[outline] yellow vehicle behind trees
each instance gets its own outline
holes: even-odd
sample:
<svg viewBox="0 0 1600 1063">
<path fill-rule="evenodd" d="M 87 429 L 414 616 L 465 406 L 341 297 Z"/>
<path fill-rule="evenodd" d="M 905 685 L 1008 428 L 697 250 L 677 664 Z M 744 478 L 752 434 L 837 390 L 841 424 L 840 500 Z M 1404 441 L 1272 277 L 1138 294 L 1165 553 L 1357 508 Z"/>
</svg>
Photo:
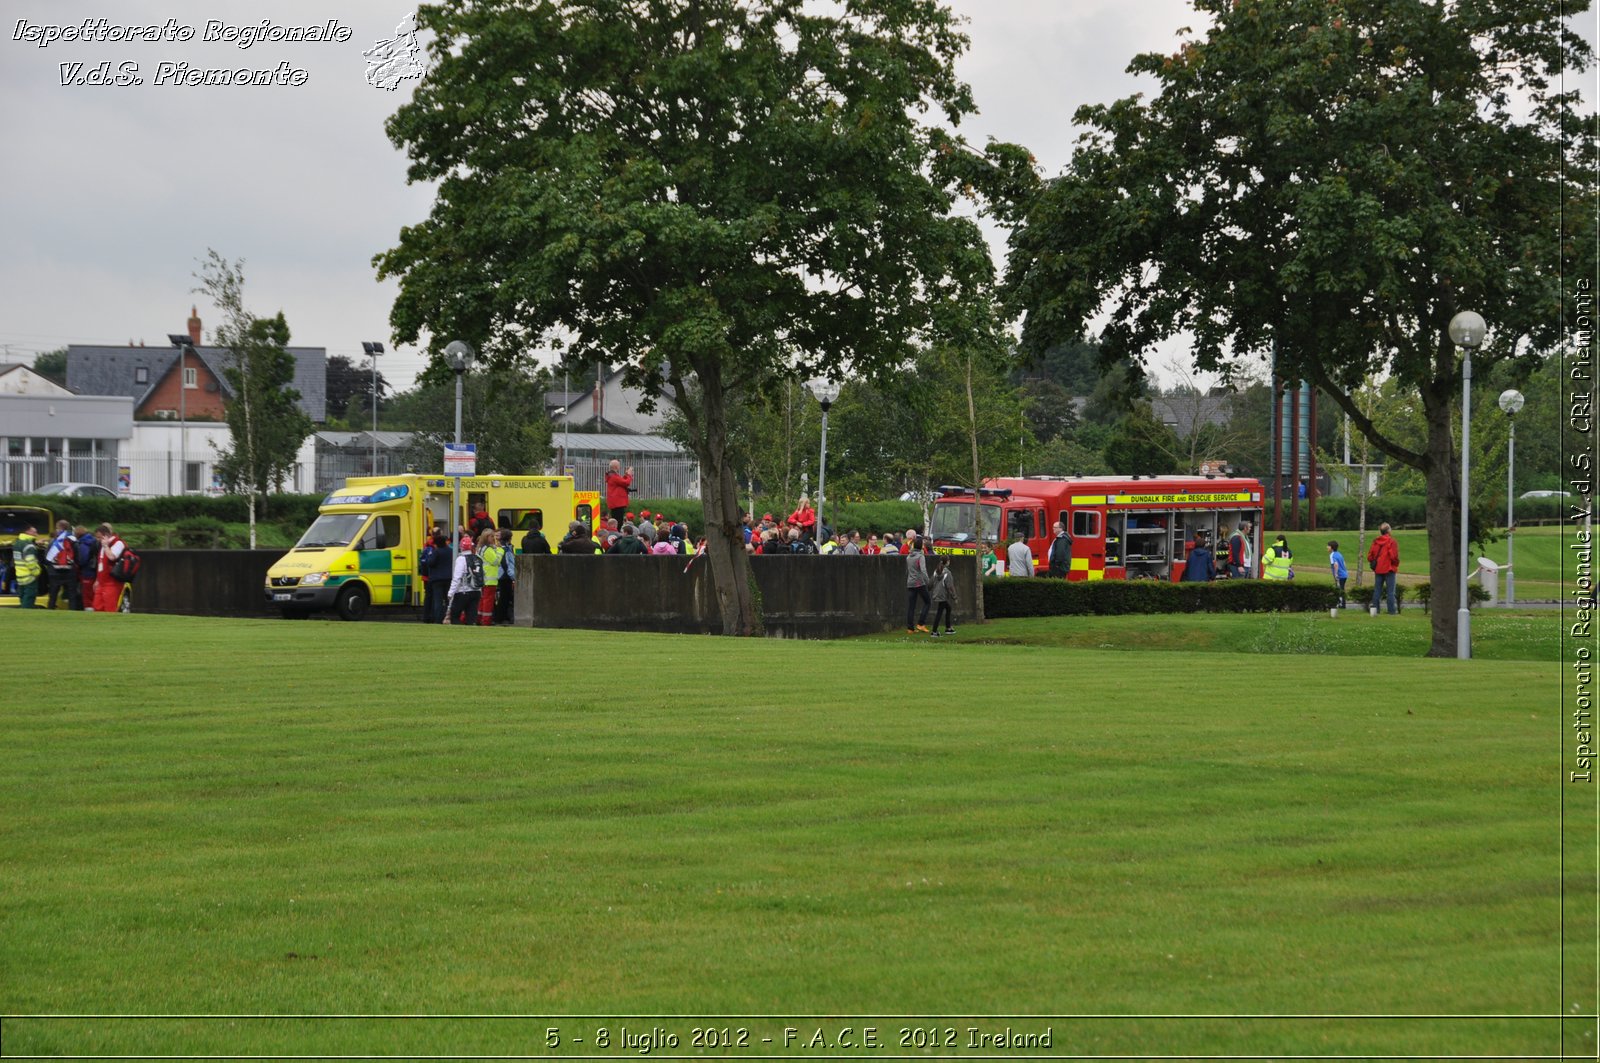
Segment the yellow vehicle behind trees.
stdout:
<svg viewBox="0 0 1600 1063">
<path fill-rule="evenodd" d="M 546 528 L 559 539 L 571 519 L 588 519 L 576 509 L 571 476 L 476 476 L 459 478 L 460 508 L 450 520 L 455 477 L 409 474 L 384 477 L 351 478 L 324 498 L 315 521 L 289 552 L 269 569 L 264 586 L 267 603 L 279 607 L 286 617 L 301 617 L 332 608 L 345 620 L 361 620 L 371 607 L 421 606 L 424 587 L 418 573 L 418 558 L 432 529 L 461 528 L 481 502 L 496 528 L 509 528 L 520 534 L 537 527 Z"/>
</svg>

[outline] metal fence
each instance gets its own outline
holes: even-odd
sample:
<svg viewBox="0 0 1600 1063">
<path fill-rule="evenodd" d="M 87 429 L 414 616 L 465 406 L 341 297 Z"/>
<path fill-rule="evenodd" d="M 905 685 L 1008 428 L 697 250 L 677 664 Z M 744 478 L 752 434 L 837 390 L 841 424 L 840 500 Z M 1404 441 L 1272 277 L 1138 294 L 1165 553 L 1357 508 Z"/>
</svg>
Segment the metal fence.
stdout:
<svg viewBox="0 0 1600 1063">
<path fill-rule="evenodd" d="M 47 484 L 66 481 L 98 484 L 128 497 L 139 498 L 194 494 L 219 493 L 214 455 L 206 454 L 206 460 L 183 460 L 178 453 L 168 451 L 129 452 L 118 456 L 69 453 L 65 455 L 0 455 L 0 488 L 7 494 L 28 494 Z M 288 473 L 282 489 L 292 493 L 308 493 L 314 490 L 308 470 L 297 462 Z M 128 474 L 125 493 L 120 487 L 119 479 L 124 467 Z"/>
<path fill-rule="evenodd" d="M 27 494 L 47 484 L 59 482 L 82 482 L 98 484 L 116 490 L 118 458 L 88 453 L 69 453 L 65 455 L 0 455 L 0 485 L 7 494 Z"/>
<path fill-rule="evenodd" d="M 619 460 L 634 467 L 633 495 L 643 498 L 700 498 L 699 470 L 697 462 L 684 458 L 640 455 Z M 568 463 L 574 477 L 576 488 L 580 490 L 598 490 L 603 493 L 610 459 L 573 456 Z"/>
</svg>

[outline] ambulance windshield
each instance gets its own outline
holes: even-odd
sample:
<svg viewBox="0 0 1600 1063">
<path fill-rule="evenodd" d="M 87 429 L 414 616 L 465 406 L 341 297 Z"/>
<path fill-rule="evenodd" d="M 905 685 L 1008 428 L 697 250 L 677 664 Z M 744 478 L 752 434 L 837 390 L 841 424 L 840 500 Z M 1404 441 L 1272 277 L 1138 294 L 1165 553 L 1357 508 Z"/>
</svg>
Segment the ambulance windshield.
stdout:
<svg viewBox="0 0 1600 1063">
<path fill-rule="evenodd" d="M 295 549 L 311 549 L 348 546 L 366 523 L 369 515 L 365 513 L 321 514 L 296 544 Z"/>
<path fill-rule="evenodd" d="M 934 503 L 930 533 L 935 540 L 970 540 L 972 532 L 972 510 L 970 501 L 946 501 Z M 997 504 L 983 504 L 979 508 L 982 539 L 992 542 L 997 541 L 1001 522 L 1001 509 Z"/>
</svg>

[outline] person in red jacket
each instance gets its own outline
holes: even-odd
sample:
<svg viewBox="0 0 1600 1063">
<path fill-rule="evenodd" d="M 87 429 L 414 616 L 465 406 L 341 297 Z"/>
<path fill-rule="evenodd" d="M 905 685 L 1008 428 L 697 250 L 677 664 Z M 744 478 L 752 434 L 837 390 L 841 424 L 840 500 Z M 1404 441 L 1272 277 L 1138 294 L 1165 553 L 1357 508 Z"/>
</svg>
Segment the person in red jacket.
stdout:
<svg viewBox="0 0 1600 1063">
<path fill-rule="evenodd" d="M 112 568 L 125 549 L 125 545 L 108 523 L 102 523 L 94 533 L 100 544 L 97 562 L 97 573 L 94 597 L 94 611 L 101 613 L 114 613 L 118 611 L 124 583 L 112 574 Z"/>
<path fill-rule="evenodd" d="M 1380 525 L 1380 533 L 1370 546 L 1367 557 L 1369 565 L 1375 576 L 1371 608 L 1375 612 L 1386 595 L 1388 614 L 1395 615 L 1398 611 L 1397 605 L 1396 574 L 1398 569 L 1399 555 L 1397 545 L 1391 535 L 1391 527 L 1387 522 Z"/>
<path fill-rule="evenodd" d="M 808 539 L 813 538 L 817 532 L 816 523 L 816 512 L 811 506 L 810 501 L 807 495 L 801 495 L 796 509 L 789 516 L 788 523 L 798 528 L 803 536 Z"/>
<path fill-rule="evenodd" d="M 621 470 L 620 461 L 612 458 L 605 478 L 606 496 L 606 504 L 613 520 L 621 524 L 629 507 L 629 495 L 632 489 L 634 467 L 629 466 L 624 474 Z"/>
</svg>

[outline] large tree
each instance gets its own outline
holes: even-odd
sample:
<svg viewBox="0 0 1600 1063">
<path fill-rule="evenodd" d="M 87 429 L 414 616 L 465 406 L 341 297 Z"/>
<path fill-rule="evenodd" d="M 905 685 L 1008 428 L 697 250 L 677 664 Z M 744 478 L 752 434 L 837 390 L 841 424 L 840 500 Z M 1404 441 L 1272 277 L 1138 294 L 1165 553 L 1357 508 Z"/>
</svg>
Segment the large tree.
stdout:
<svg viewBox="0 0 1600 1063">
<path fill-rule="evenodd" d="M 1387 454 L 1422 471 L 1427 483 L 1435 657 L 1456 653 L 1458 478 L 1452 407 L 1461 390 L 1462 363 L 1446 328 L 1457 311 L 1476 309 L 1491 323 L 1490 344 L 1474 357 L 1476 373 L 1560 340 L 1564 270 L 1593 274 L 1592 248 L 1579 239 L 1595 202 L 1589 141 L 1575 92 L 1562 93 L 1562 75 L 1587 68 L 1591 51 L 1563 20 L 1588 8 L 1584 0 L 1196 0 L 1194 7 L 1209 24 L 1172 54 L 1141 54 L 1129 69 L 1158 83 L 1158 94 L 1079 110 L 1086 132 L 1067 172 L 1030 202 L 1009 263 L 1008 292 L 1028 314 L 1024 338 L 1035 351 L 1072 337 L 1107 314 L 1100 336 L 1112 355 L 1141 355 L 1166 338 L 1189 331 L 1200 367 L 1210 370 L 1275 347 L 1279 373 L 1316 384 Z M 1350 395 L 1371 373 L 1390 373 L 1419 394 L 1426 430 L 1417 445 L 1388 437 Z"/>
<path fill-rule="evenodd" d="M 673 396 L 702 467 L 710 565 L 725 633 L 755 633 L 761 628 L 738 527 L 739 509 L 728 437 L 728 408 L 777 378 L 838 377 L 904 361 L 970 320 L 942 309 L 989 298 L 992 264 L 976 224 L 951 213 L 960 186 L 940 165 L 961 148 L 948 129 L 975 108 L 953 65 L 967 42 L 950 13 L 933 0 L 851 0 L 823 9 L 802 0 L 477 0 L 420 9 L 420 23 L 435 34 L 432 72 L 387 128 L 411 158 L 411 180 L 439 183 L 433 212 L 375 260 L 380 276 L 401 278 L 391 321 L 398 340 L 467 338 L 494 362 L 514 361 L 541 339 L 566 342 L 569 359 L 622 365 L 628 385 Z M 945 125 L 923 119 L 934 108 Z"/>
</svg>

